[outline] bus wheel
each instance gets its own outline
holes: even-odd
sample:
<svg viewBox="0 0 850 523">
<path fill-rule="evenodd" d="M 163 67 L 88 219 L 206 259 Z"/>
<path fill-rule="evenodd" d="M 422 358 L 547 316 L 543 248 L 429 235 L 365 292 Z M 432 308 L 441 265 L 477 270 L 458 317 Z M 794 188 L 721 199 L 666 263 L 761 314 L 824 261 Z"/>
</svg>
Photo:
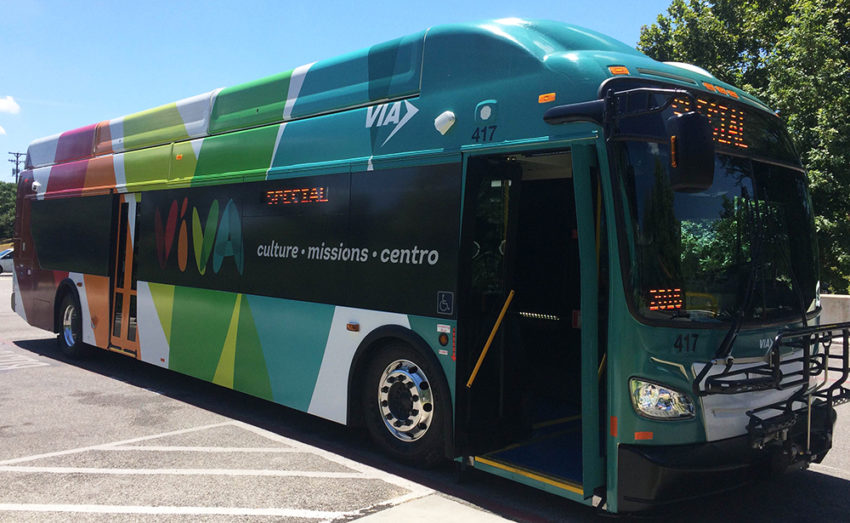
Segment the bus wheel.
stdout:
<svg viewBox="0 0 850 523">
<path fill-rule="evenodd" d="M 68 292 L 63 297 L 57 312 L 58 316 L 59 333 L 57 340 L 60 351 L 69 358 L 78 359 L 87 356 L 89 353 L 88 347 L 82 342 L 82 315 L 78 297 L 72 292 Z"/>
<path fill-rule="evenodd" d="M 369 364 L 364 382 L 362 404 L 367 427 L 373 440 L 387 453 L 394 458 L 407 463 L 423 466 L 433 465 L 443 458 L 443 431 L 448 415 L 448 391 L 438 371 L 428 361 L 407 345 L 399 344 L 384 348 Z"/>
</svg>

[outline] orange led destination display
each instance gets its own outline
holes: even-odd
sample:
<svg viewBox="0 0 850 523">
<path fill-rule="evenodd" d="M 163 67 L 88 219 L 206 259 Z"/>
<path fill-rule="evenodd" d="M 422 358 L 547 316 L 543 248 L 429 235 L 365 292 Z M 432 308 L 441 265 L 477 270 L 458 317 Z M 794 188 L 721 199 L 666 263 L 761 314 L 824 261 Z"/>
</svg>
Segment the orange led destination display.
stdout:
<svg viewBox="0 0 850 523">
<path fill-rule="evenodd" d="M 681 289 L 675 288 L 677 289 L 650 289 L 649 294 L 649 309 L 652 311 L 681 309 L 683 306 L 683 301 Z"/>
<path fill-rule="evenodd" d="M 697 99 L 697 111 L 708 117 L 712 130 L 714 141 L 723 145 L 745 149 L 748 148 L 745 139 L 744 111 L 720 103 Z M 690 111 L 690 102 L 686 99 L 676 99 L 671 106 L 677 113 Z"/>
<path fill-rule="evenodd" d="M 269 206 L 274 206 L 294 204 L 319 203 L 328 202 L 328 187 L 307 187 L 305 188 L 281 189 L 264 191 L 263 196 L 263 204 Z"/>
</svg>

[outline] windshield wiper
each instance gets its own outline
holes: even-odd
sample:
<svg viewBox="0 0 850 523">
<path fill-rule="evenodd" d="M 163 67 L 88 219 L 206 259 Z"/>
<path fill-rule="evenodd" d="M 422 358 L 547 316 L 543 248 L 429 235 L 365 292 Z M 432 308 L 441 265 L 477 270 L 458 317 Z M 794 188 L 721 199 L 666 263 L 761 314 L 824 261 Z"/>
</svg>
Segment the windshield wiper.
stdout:
<svg viewBox="0 0 850 523">
<path fill-rule="evenodd" d="M 690 318 L 691 314 L 687 311 L 682 309 L 674 309 L 673 313 L 670 318 L 671 320 L 675 319 L 684 318 Z"/>
<path fill-rule="evenodd" d="M 749 277 L 742 302 L 735 316 L 732 324 L 718 347 L 713 361 L 703 367 L 693 383 L 693 390 L 696 395 L 705 395 L 700 390 L 700 385 L 706 377 L 715 362 L 725 360 L 726 372 L 731 368 L 732 361 L 729 357 L 733 346 L 744 320 L 746 313 L 750 308 L 750 304 L 756 285 L 756 274 L 758 270 L 758 260 L 760 260 L 760 239 L 755 224 L 755 219 L 750 208 L 750 199 L 746 186 L 741 186 L 742 199 L 745 203 L 749 219 L 748 222 L 751 240 L 751 253 Z M 753 202 L 757 214 L 758 208 L 757 198 Z"/>
</svg>

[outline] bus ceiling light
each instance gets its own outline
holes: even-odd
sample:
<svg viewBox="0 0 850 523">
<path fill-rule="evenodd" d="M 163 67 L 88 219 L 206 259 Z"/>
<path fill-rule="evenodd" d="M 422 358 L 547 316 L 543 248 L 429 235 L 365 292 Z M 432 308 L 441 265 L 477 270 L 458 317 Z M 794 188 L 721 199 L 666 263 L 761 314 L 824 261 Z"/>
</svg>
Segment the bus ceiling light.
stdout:
<svg viewBox="0 0 850 523">
<path fill-rule="evenodd" d="M 629 75 L 630 73 L 627 67 L 620 65 L 612 65 L 608 67 L 609 72 L 613 75 Z"/>
<path fill-rule="evenodd" d="M 445 111 L 437 117 L 434 121 L 434 125 L 436 129 L 441 135 L 445 135 L 451 128 L 454 124 L 456 120 L 455 114 L 451 111 Z"/>
<path fill-rule="evenodd" d="M 629 382 L 630 395 L 634 409 L 641 415 L 650 418 L 660 420 L 668 420 L 693 418 L 695 414 L 694 404 L 687 395 L 666 386 L 632 377 Z"/>
</svg>

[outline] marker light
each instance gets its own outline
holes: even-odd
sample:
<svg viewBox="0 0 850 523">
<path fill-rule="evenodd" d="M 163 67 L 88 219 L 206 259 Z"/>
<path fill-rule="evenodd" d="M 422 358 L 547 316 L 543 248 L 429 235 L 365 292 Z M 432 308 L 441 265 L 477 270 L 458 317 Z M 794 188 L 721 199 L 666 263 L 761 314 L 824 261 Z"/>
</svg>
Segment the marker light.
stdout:
<svg viewBox="0 0 850 523">
<path fill-rule="evenodd" d="M 739 95 L 731 89 L 727 89 L 717 85 L 714 85 L 708 82 L 702 82 L 703 87 L 710 91 L 725 95 L 735 99 L 739 99 Z"/>
<path fill-rule="evenodd" d="M 668 420 L 690 418 L 694 418 L 694 405 L 688 396 L 665 386 L 631 377 L 629 382 L 632 404 L 638 413 L 649 418 L 661 420 Z"/>
<path fill-rule="evenodd" d="M 548 93 L 539 95 L 538 99 L 538 103 L 547 103 L 555 101 L 556 97 L 556 93 L 552 92 L 553 93 Z"/>
<path fill-rule="evenodd" d="M 613 75 L 626 75 L 630 74 L 628 69 L 624 66 L 613 65 L 608 67 L 609 72 Z"/>
</svg>

